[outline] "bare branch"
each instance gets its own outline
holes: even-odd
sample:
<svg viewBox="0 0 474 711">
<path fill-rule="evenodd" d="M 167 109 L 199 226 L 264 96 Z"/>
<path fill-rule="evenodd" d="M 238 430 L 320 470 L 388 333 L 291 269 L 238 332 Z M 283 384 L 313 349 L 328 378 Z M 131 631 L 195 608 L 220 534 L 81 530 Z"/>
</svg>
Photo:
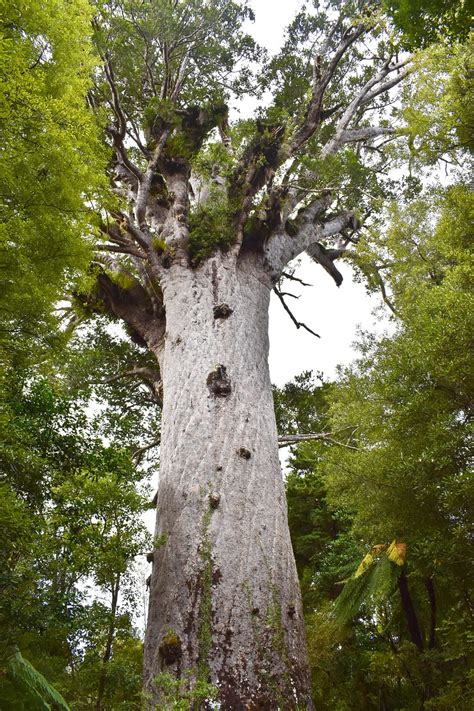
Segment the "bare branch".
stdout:
<svg viewBox="0 0 474 711">
<path fill-rule="evenodd" d="M 184 57 L 180 65 L 174 88 L 171 95 L 171 101 L 176 102 L 183 85 L 186 78 L 186 73 L 190 58 L 189 52 Z"/>
<path fill-rule="evenodd" d="M 324 443 L 333 444 L 350 449 L 354 451 L 362 451 L 361 449 L 353 445 L 348 444 L 335 439 L 334 438 L 332 432 L 314 433 L 291 435 L 283 435 L 278 437 L 278 446 L 281 448 L 307 441 L 321 441 Z"/>
<path fill-rule="evenodd" d="M 388 81 L 383 83 L 378 87 L 368 94 L 361 103 L 361 106 L 369 103 L 375 98 L 381 94 L 388 91 L 399 83 L 407 76 L 412 72 L 411 67 L 402 71 L 398 73 L 398 74 Z M 398 64 L 398 67 L 402 66 L 411 60 L 407 60 L 407 62 L 402 63 Z"/>
<path fill-rule="evenodd" d="M 312 286 L 312 285 L 303 281 L 299 278 L 288 272 L 283 271 L 282 273 L 282 277 L 299 283 L 303 286 Z"/>
<path fill-rule="evenodd" d="M 167 140 L 170 134 L 170 130 L 166 129 L 162 134 L 156 145 L 152 157 L 149 162 L 145 174 L 141 176 L 137 196 L 135 208 L 135 214 L 138 225 L 141 228 L 146 225 L 146 209 L 152 183 L 153 178 L 157 170 L 162 153 Z"/>
<path fill-rule="evenodd" d="M 367 128 L 362 128 L 343 131 L 341 135 L 341 143 L 357 142 L 370 140 L 383 135 L 392 135 L 396 133 L 396 129 L 389 127 L 365 127 Z"/>
<path fill-rule="evenodd" d="M 288 314 L 295 325 L 297 329 L 302 328 L 306 330 L 313 335 L 318 338 L 321 336 L 315 332 L 302 322 L 298 321 L 293 314 L 286 303 L 283 295 L 275 285 L 274 290 L 283 306 L 283 307 Z"/>
<path fill-rule="evenodd" d="M 133 367 L 119 372 L 111 376 L 100 381 L 100 384 L 107 384 L 115 382 L 121 379 L 130 378 L 139 378 L 147 387 L 151 393 L 154 401 L 162 408 L 162 399 L 161 392 L 162 384 L 159 371 L 150 367 L 135 366 Z"/>
<path fill-rule="evenodd" d="M 112 136 L 116 150 L 119 159 L 131 174 L 140 180 L 141 172 L 133 163 L 130 159 L 123 142 L 127 131 L 127 122 L 126 117 L 122 109 L 119 95 L 115 81 L 113 69 L 110 59 L 110 55 L 106 54 L 104 62 L 104 68 L 105 74 L 112 96 L 112 107 L 117 119 L 118 129 L 111 127 L 108 128 L 108 132 Z"/>
<path fill-rule="evenodd" d="M 270 238 L 265 246 L 264 253 L 272 277 L 275 281 L 280 278 L 281 272 L 290 261 L 314 243 L 320 243 L 348 228 L 355 230 L 359 228 L 360 224 L 352 211 L 343 211 L 324 220 L 322 216 L 331 199 L 329 196 L 325 201 L 319 201 L 300 212 L 294 223 L 287 223 L 284 229 L 279 230 Z"/>
<path fill-rule="evenodd" d="M 389 81 L 383 82 L 387 75 L 398 70 L 411 60 L 404 60 L 406 61 L 394 64 L 386 62 L 380 70 L 369 80 L 363 85 L 354 98 L 347 107 L 343 113 L 337 124 L 335 134 L 331 140 L 324 146 L 321 152 L 321 159 L 336 152 L 344 142 L 343 137 L 347 130 L 350 123 L 356 114 L 360 106 L 382 93 L 389 90 L 393 86 L 403 79 L 406 74 L 410 70 L 405 70 Z"/>
<path fill-rule="evenodd" d="M 105 251 L 109 252 L 125 254 L 129 255 L 134 256 L 140 259 L 146 259 L 146 254 L 131 246 L 115 244 L 98 244 L 94 247 L 96 251 Z"/>
</svg>

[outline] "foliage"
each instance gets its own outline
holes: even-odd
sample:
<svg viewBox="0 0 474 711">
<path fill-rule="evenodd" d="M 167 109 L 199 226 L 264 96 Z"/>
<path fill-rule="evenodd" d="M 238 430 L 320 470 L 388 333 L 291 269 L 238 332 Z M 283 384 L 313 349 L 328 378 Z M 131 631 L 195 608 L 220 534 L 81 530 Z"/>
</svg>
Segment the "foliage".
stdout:
<svg viewBox="0 0 474 711">
<path fill-rule="evenodd" d="M 7 679 L 14 692 L 10 694 L 12 701 L 11 706 L 8 697 L 8 686 L 7 693 L 3 698 L 3 703 L 6 704 L 5 708 L 19 709 L 27 711 L 46 711 L 53 709 L 60 711 L 69 711 L 69 707 L 62 697 L 30 663 L 22 657 L 21 653 L 17 651 L 7 659 L 6 670 Z"/>
<path fill-rule="evenodd" d="M 6 650 L 16 644 L 31 663 L 78 709 L 80 698 L 94 699 L 103 664 L 102 653 L 112 625 L 117 645 L 105 693 L 118 699 L 140 694 L 140 668 L 141 647 L 132 628 L 131 618 L 138 603 L 131 562 L 148 548 L 150 541 L 139 516 L 148 505 L 148 493 L 136 491 L 141 475 L 132 465 L 129 453 L 117 442 L 104 445 L 86 414 L 86 404 L 67 396 L 45 379 L 17 371 L 14 378 L 10 373 L 1 413 L 2 522 L 9 535 L 7 547 L 2 550 L 5 565 L 2 569 L 1 637 Z M 109 604 L 91 602 L 90 595 L 95 590 L 109 598 L 120 582 L 121 598 L 118 609 L 112 611 Z M 1 684 L 1 697 L 11 698 L 11 686 Z M 121 665 L 123 670 L 121 684 L 111 683 Z"/>
<path fill-rule="evenodd" d="M 21 1 L 2 5 L 2 77 L 5 87 L 1 102 L 0 350 L 2 403 L 0 413 L 0 525 L 5 538 L 0 555 L 0 701 L 6 708 L 68 708 L 86 708 L 141 709 L 141 642 L 135 626 L 141 604 L 136 561 L 151 543 L 140 517 L 150 504 L 136 452 L 157 436 L 158 371 L 154 359 L 110 324 L 105 303 L 86 295 L 99 270 L 90 268 L 94 233 L 107 231 L 97 206 L 119 215 L 127 200 L 111 178 L 117 139 L 109 125 L 103 137 L 100 126 L 121 117 L 101 65 L 113 68 L 127 125 L 129 156 L 142 171 L 165 128 L 171 131 L 166 155 L 211 187 L 208 203 L 194 203 L 187 218 L 192 265 L 232 243 L 243 183 L 235 178 L 239 162 L 251 156 L 258 177 L 288 152 L 287 138 L 304 118 L 313 80 L 312 57 L 331 25 L 330 45 L 342 38 L 347 24 L 371 28 L 370 52 L 379 58 L 398 53 L 399 44 L 373 3 L 330 1 L 302 8 L 288 29 L 284 48 L 256 75 L 252 63 L 265 57 L 241 25 L 253 16 L 249 7 L 227 0 L 188 0 L 171 4 L 166 0 L 121 3 L 54 0 L 25 4 Z M 301 431 L 335 435 L 292 448 L 287 479 L 290 524 L 307 617 L 316 702 L 321 709 L 470 709 L 474 704 L 465 668 L 473 656 L 469 518 L 468 503 L 473 495 L 469 456 L 473 377 L 468 335 L 472 329 L 472 255 L 468 241 L 473 202 L 462 179 L 472 135 L 470 65 L 465 3 L 386 1 L 406 47 L 426 46 L 440 31 L 448 41 L 419 53 L 401 105 L 375 103 L 381 129 L 403 120 L 402 153 L 389 146 L 363 153 L 357 144 L 321 159 L 320 150 L 335 134 L 334 120 L 323 122 L 284 178 L 308 195 L 336 191 L 335 209 L 342 203 L 360 215 L 379 210 L 354 262 L 374 290 L 383 279 L 398 321 L 394 338 L 362 340 L 360 361 L 342 374 L 338 385 L 315 381 L 308 372 L 275 394 L 279 430 L 291 435 Z M 376 68 L 364 64 L 365 46 L 345 54 L 325 95 L 325 107 L 335 111 L 371 77 Z M 186 708 L 212 701 L 218 692 L 202 677 L 195 684 L 163 674 L 157 680 L 168 708 Z M 272 90 L 275 104 L 229 126 L 225 101 Z M 423 187 L 419 172 L 441 158 L 461 168 L 450 187 Z M 125 293 L 135 287 L 136 254 L 125 253 L 126 274 L 104 259 L 100 272 Z M 249 224 L 266 221 L 271 206 L 258 190 L 249 197 Z M 410 165 L 403 195 L 388 171 L 396 162 Z M 176 197 L 157 180 L 151 193 L 159 207 Z M 380 231 L 380 209 L 395 195 L 399 199 L 385 213 L 388 228 Z M 152 232 L 158 258 L 167 246 L 160 232 Z M 187 65 L 178 94 L 172 99 L 171 81 L 180 77 Z M 393 541 L 406 541 L 408 558 L 400 555 Z M 283 159 L 274 180 L 277 185 L 288 168 Z M 57 302 L 75 290 L 76 304 Z M 209 644 L 208 619 L 203 620 L 204 647 Z M 362 106 L 357 127 L 369 126 Z M 225 186 L 235 189 L 236 203 L 225 196 Z M 148 376 L 130 387 L 137 370 Z M 120 215 L 119 242 L 128 218 Z M 94 328 L 83 322 L 95 311 Z M 73 317 L 66 328 L 58 313 Z M 198 113 L 202 128 L 191 125 Z M 90 41 L 92 15 L 95 50 Z"/>
<path fill-rule="evenodd" d="M 155 680 L 156 687 L 162 695 L 161 708 L 167 711 L 187 711 L 193 708 L 199 708 L 205 702 L 209 703 L 217 698 L 218 689 L 199 677 L 194 683 L 191 680 L 191 689 L 186 679 L 178 679 L 166 672 L 162 672 Z"/>
<path fill-rule="evenodd" d="M 93 228 L 93 217 L 89 205 L 101 189 L 104 158 L 95 121 L 85 106 L 85 96 L 91 84 L 91 74 L 95 63 L 90 42 L 91 8 L 85 0 L 66 2 L 61 0 L 27 3 L 2 3 L 1 41 L 0 50 L 3 89 L 0 106 L 2 151 L 0 158 L 0 242 L 2 251 L 0 301 L 0 357 L 5 358 L 5 349 L 15 352 L 27 350 L 26 342 L 38 349 L 51 342 L 51 306 L 74 280 L 82 278 L 91 256 L 91 243 L 86 236 Z"/>
<path fill-rule="evenodd" d="M 414 62 L 414 70 L 411 81 L 406 83 L 402 91 L 403 105 L 401 110 L 405 123 L 412 171 L 417 168 L 436 163 L 441 156 L 457 165 L 469 162 L 466 156 L 462 152 L 472 148 L 473 125 L 472 120 L 472 109 L 474 102 L 472 80 L 472 39 L 464 44 L 456 43 L 450 46 L 434 45 L 416 55 Z"/>
<path fill-rule="evenodd" d="M 182 42 L 176 42 L 176 38 L 190 38 L 189 49 L 192 55 L 180 99 L 180 105 L 188 106 L 222 102 L 231 92 L 239 95 L 252 89 L 252 75 L 248 63 L 259 55 L 253 39 L 241 29 L 242 22 L 253 15 L 251 9 L 229 0 L 214 0 L 204 5 L 198 0 L 187 0 L 176 5 L 172 13 L 168 0 L 124 3 L 119 13 L 113 3 L 99 3 L 95 35 L 95 40 L 102 57 L 108 52 L 116 74 L 121 78 L 125 111 L 138 126 L 142 125 L 145 110 L 148 124 L 163 121 L 174 120 L 170 106 L 174 108 L 172 102 L 157 104 L 156 97 L 162 81 L 166 81 L 162 50 L 163 45 L 168 45 L 168 77 L 178 71 L 182 60 Z M 236 61 L 241 61 L 238 74 L 233 73 Z M 142 85 L 136 81 L 137 75 L 145 78 Z M 149 73 L 153 66 L 153 78 Z"/>
<path fill-rule="evenodd" d="M 355 365 L 341 373 L 340 382 L 311 397 L 301 378 L 294 390 L 292 419 L 299 420 L 303 431 L 314 431 L 314 424 L 307 430 L 307 413 L 313 411 L 313 422 L 324 416 L 324 431 L 347 432 L 351 448 L 327 445 L 322 457 L 320 443 L 299 445 L 290 462 L 292 469 L 287 481 L 290 523 L 298 562 L 309 540 L 309 553 L 328 537 L 328 522 L 346 565 L 362 558 L 355 551 L 362 541 L 369 550 L 358 567 L 353 562 L 350 579 L 341 566 L 331 573 L 337 596 L 326 586 L 319 555 L 306 555 L 303 588 L 306 604 L 316 697 L 322 708 L 351 708 L 351 697 L 363 708 L 378 708 L 382 697 L 387 708 L 417 708 L 422 698 L 427 708 L 470 708 L 469 677 L 459 659 L 472 659 L 472 629 L 469 590 L 472 586 L 468 502 L 473 496 L 469 452 L 473 373 L 468 339 L 472 328 L 472 256 L 469 236 L 472 198 L 463 184 L 426 191 L 409 204 L 400 203 L 391 209 L 391 224 L 384 234 L 374 235 L 372 260 L 385 259 L 384 279 L 398 319 L 395 335 L 377 340 L 367 335 L 360 345 L 361 357 Z M 340 625 L 334 644 L 323 636 Z M 327 686 L 326 672 L 331 674 L 337 689 Z M 351 671 L 347 669 L 346 659 L 351 654 Z M 342 530 L 336 526 L 341 519 L 346 523 Z M 297 394 L 302 383 L 300 409 Z M 465 634 L 457 625 L 462 618 Z"/>
<path fill-rule="evenodd" d="M 204 208 L 198 207 L 190 214 L 189 221 L 190 237 L 189 252 L 193 261 L 197 263 L 198 261 L 207 257 L 218 247 L 225 248 L 232 243 L 234 236 L 231 220 L 231 214 L 226 200 L 217 194 L 213 200 L 211 196 L 211 205 L 208 205 Z"/>
<path fill-rule="evenodd" d="M 448 42 L 455 40 L 465 40 L 469 33 L 472 17 L 472 10 L 466 0 L 384 0 L 384 4 L 391 15 L 396 26 L 403 31 L 407 48 L 425 47 L 431 43 L 441 40 Z"/>
<path fill-rule="evenodd" d="M 473 496 L 469 453 L 473 395 L 469 335 L 472 331 L 472 250 L 471 241 L 472 197 L 465 180 L 469 96 L 464 91 L 469 73 L 466 47 L 457 44 L 450 48 L 435 46 L 418 56 L 418 69 L 404 96 L 412 171 L 404 192 L 370 231 L 370 240 L 361 241 L 355 261 L 371 291 L 383 288 L 384 299 L 392 308 L 395 334 L 378 339 L 366 333 L 359 344 L 360 360 L 340 373 L 339 381 L 312 397 L 295 385 L 294 409 L 302 413 L 319 412 L 325 421 L 320 430 L 301 418 L 301 431 L 329 431 L 347 434 L 342 446 L 326 446 L 322 457 L 321 442 L 299 444 L 290 461 L 292 469 L 287 480 L 290 522 L 298 565 L 305 539 L 316 542 L 327 539 L 327 520 L 318 513 L 323 509 L 345 524 L 343 529 L 331 528 L 341 553 L 341 565 L 333 573 L 333 587 L 326 588 L 320 558 L 308 556 L 303 582 L 315 700 L 321 708 L 397 708 L 468 709 L 473 705 L 469 665 L 472 659 L 471 548 L 467 503 Z M 451 185 L 423 187 L 423 172 L 442 157 L 454 160 Z M 387 554 L 394 538 L 408 552 L 392 563 Z"/>
</svg>

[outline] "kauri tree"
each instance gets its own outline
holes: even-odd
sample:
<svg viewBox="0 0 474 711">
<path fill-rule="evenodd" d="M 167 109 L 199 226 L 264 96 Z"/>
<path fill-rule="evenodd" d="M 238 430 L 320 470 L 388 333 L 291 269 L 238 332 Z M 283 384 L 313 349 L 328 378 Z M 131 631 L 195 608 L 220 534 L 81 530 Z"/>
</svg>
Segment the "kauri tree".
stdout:
<svg viewBox="0 0 474 711">
<path fill-rule="evenodd" d="M 395 35 L 386 28 L 377 2 L 314 2 L 312 10 L 302 10 L 288 29 L 282 53 L 260 65 L 258 80 L 252 72 L 264 55 L 242 28 L 243 21 L 252 17 L 249 8 L 228 0 L 129 0 L 99 4 L 93 29 L 103 68 L 89 97 L 90 106 L 107 120 L 106 139 L 113 155 L 108 170 L 112 188 L 109 199 L 102 204 L 95 290 L 81 299 L 85 307 L 123 321 L 132 338 L 153 354 L 159 368 L 163 403 L 157 519 L 145 654 L 145 685 L 151 705 L 163 703 L 173 677 L 185 679 L 180 688 L 212 684 L 222 708 L 312 708 L 299 586 L 289 534 L 268 365 L 268 308 L 271 290 L 284 278 L 286 265 L 305 251 L 340 283 L 343 279 L 334 263 L 356 239 L 360 225 L 390 186 L 383 177 L 387 159 L 383 146 L 398 133 L 388 93 L 407 76 L 409 59 L 398 55 Z M 246 95 L 264 95 L 274 98 L 251 119 L 238 121 L 228 106 Z"/>
</svg>

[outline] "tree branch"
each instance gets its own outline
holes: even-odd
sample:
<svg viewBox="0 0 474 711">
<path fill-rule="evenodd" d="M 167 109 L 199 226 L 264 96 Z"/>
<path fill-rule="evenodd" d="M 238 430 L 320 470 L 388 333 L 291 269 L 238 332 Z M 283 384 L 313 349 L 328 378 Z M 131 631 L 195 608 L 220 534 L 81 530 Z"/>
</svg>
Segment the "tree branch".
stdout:
<svg viewBox="0 0 474 711">
<path fill-rule="evenodd" d="M 367 128 L 362 128 L 343 131 L 341 135 L 341 143 L 358 142 L 372 139 L 384 135 L 393 135 L 397 132 L 394 128 L 386 127 L 365 127 Z"/>
<path fill-rule="evenodd" d="M 149 367 L 135 366 L 131 368 L 117 373 L 100 381 L 100 384 L 109 384 L 125 378 L 138 378 L 144 383 L 151 393 L 153 400 L 162 408 L 162 394 L 161 396 L 162 383 L 159 372 L 159 370 Z"/>
<path fill-rule="evenodd" d="M 331 198 L 329 197 L 324 201 L 319 201 L 300 212 L 294 223 L 287 222 L 286 228 L 278 231 L 270 238 L 265 246 L 264 253 L 272 277 L 275 281 L 279 279 L 282 271 L 286 265 L 299 254 L 305 251 L 312 243 L 322 242 L 348 228 L 355 230 L 359 228 L 360 224 L 352 211 L 344 211 L 331 217 L 324 222 L 322 215 L 328 206 Z"/>
<path fill-rule="evenodd" d="M 322 149 L 320 156 L 324 158 L 336 152 L 344 142 L 343 135 L 347 130 L 350 123 L 356 114 L 360 106 L 372 100 L 373 98 L 386 91 L 403 79 L 408 71 L 401 73 L 389 81 L 383 82 L 387 75 L 405 66 L 410 59 L 405 60 L 405 61 L 393 64 L 388 61 L 383 66 L 374 76 L 363 85 L 343 113 L 337 124 L 335 134 Z"/>
<path fill-rule="evenodd" d="M 306 330 L 313 335 L 318 338 L 321 336 L 315 332 L 302 322 L 299 322 L 295 317 L 289 308 L 284 299 L 282 292 L 275 286 L 274 290 L 283 306 L 283 307 L 288 314 L 295 325 L 297 329 L 302 328 Z"/>
<path fill-rule="evenodd" d="M 321 433 L 314 433 L 291 435 L 282 435 L 278 437 L 278 446 L 281 448 L 307 441 L 321 441 L 325 443 L 333 444 L 356 451 L 362 451 L 356 446 L 341 442 L 333 438 L 333 433 L 329 432 L 325 432 Z"/>
<path fill-rule="evenodd" d="M 323 72 L 321 67 L 322 63 L 322 57 L 319 53 L 315 56 L 313 68 L 313 79 L 312 96 L 308 106 L 305 119 L 302 126 L 296 130 L 290 142 L 291 150 L 291 155 L 294 155 L 299 149 L 314 133 L 317 128 L 325 117 L 321 110 L 326 89 L 335 73 L 340 62 L 346 52 L 367 30 L 362 24 L 357 27 L 350 27 L 344 34 L 327 68 Z"/>
<path fill-rule="evenodd" d="M 137 463 L 141 461 L 143 454 L 149 450 L 161 444 L 161 438 L 157 438 L 148 444 L 141 447 L 134 451 L 131 457 L 138 462 Z"/>
<path fill-rule="evenodd" d="M 334 265 L 334 259 L 338 258 L 346 250 L 327 250 L 323 245 L 318 242 L 315 242 L 308 246 L 306 251 L 313 260 L 323 267 L 334 280 L 337 286 L 339 287 L 343 280 L 342 275 Z"/>
<path fill-rule="evenodd" d="M 288 272 L 283 271 L 281 276 L 292 281 L 293 281 L 297 282 L 303 286 L 307 287 L 312 286 L 312 285 L 303 281 L 299 278 Z"/>
<path fill-rule="evenodd" d="M 145 174 L 141 176 L 136 199 L 135 210 L 135 215 L 138 226 L 141 229 L 146 226 L 146 209 L 153 179 L 158 167 L 159 162 L 165 145 L 170 133 L 170 129 L 165 129 L 162 134 L 157 143 L 147 167 Z"/>
<path fill-rule="evenodd" d="M 124 140 L 127 129 L 127 121 L 121 106 L 119 94 L 115 82 L 113 70 L 109 55 L 107 52 L 104 62 L 104 67 L 105 75 L 111 91 L 112 99 L 112 107 L 118 123 L 118 130 L 112 127 L 108 127 L 108 133 L 112 136 L 118 159 L 132 175 L 140 181 L 141 175 L 141 171 L 133 163 L 130 159 L 124 144 Z"/>
</svg>

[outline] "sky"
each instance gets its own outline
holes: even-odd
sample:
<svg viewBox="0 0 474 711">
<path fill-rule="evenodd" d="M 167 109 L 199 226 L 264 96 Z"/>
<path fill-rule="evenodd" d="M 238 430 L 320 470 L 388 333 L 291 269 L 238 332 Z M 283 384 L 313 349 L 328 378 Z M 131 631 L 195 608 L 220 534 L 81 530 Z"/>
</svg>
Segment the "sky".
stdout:
<svg viewBox="0 0 474 711">
<path fill-rule="evenodd" d="M 353 345 L 359 328 L 379 333 L 389 327 L 387 313 L 385 319 L 380 320 L 380 313 L 374 318 L 373 311 L 382 304 L 379 295 L 368 296 L 364 285 L 354 282 L 351 267 L 347 264 L 337 264 L 344 277 L 342 285 L 338 288 L 326 271 L 304 256 L 296 275 L 313 286 L 304 288 L 297 284 L 288 282 L 286 290 L 297 295 L 299 299 L 286 299 L 298 321 L 303 322 L 320 335 L 319 339 L 302 329 L 296 329 L 274 293 L 272 296 L 270 315 L 270 371 L 273 384 L 282 386 L 304 370 L 321 371 L 327 379 L 334 378 L 337 366 L 348 364 L 358 355 Z M 249 4 L 255 13 L 255 22 L 247 25 L 246 30 L 271 53 L 276 53 L 282 45 L 285 28 L 303 4 L 302 0 L 287 0 L 283 3 L 272 0 L 250 0 Z"/>
</svg>

